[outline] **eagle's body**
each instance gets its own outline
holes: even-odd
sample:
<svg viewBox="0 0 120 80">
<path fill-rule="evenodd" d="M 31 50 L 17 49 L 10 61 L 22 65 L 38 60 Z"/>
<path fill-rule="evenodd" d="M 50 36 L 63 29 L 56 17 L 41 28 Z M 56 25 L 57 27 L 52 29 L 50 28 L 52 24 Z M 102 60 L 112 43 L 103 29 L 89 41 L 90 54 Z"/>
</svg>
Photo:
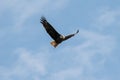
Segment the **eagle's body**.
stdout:
<svg viewBox="0 0 120 80">
<path fill-rule="evenodd" d="M 41 22 L 43 26 L 47 32 L 51 37 L 51 38 L 55 40 L 51 42 L 51 45 L 55 46 L 53 47 L 57 47 L 57 45 L 61 43 L 61 42 L 70 38 L 79 32 L 79 30 L 77 30 L 77 32 L 73 34 L 67 35 L 69 36 L 64 36 L 58 33 L 46 19 L 45 17 L 41 17 Z"/>
</svg>

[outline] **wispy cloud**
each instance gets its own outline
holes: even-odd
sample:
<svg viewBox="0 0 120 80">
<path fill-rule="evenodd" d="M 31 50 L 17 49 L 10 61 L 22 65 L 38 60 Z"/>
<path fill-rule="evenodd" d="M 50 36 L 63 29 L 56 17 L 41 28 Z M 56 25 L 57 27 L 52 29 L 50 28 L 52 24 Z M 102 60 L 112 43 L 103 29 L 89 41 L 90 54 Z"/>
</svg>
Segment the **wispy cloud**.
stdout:
<svg viewBox="0 0 120 80">
<path fill-rule="evenodd" d="M 24 0 L 21 1 L 17 0 L 9 0 L 5 1 L 1 1 L 1 5 L 2 4 L 0 7 L 1 15 L 4 14 L 5 11 L 9 11 L 9 13 L 13 14 L 9 16 L 12 16 L 12 19 L 10 20 L 13 20 L 13 25 L 15 29 L 16 30 L 20 30 L 24 24 L 27 19 L 34 15 L 38 15 L 39 13 L 39 15 L 43 15 L 47 13 L 50 13 L 56 11 L 60 11 L 60 9 L 64 9 L 63 5 L 64 6 L 67 4 L 68 0 L 63 0 L 59 1 L 59 0 L 51 2 L 51 0 L 36 0 L 32 1 Z M 39 17 L 41 16 L 37 16 Z"/>
<path fill-rule="evenodd" d="M 104 67 L 105 62 L 107 61 L 107 57 L 109 57 L 112 53 L 113 49 L 114 50 L 116 42 L 115 38 L 112 36 L 106 35 L 102 35 L 102 34 L 81 29 L 80 34 L 78 34 L 82 37 L 77 39 L 79 40 L 83 37 L 85 41 L 81 44 L 80 43 L 76 46 L 66 47 L 59 50 L 57 51 L 63 56 L 59 56 L 62 60 L 65 56 L 66 54 L 67 61 L 71 61 L 68 63 L 71 63 L 71 66 L 67 66 L 66 68 L 57 70 L 59 71 L 51 72 L 47 73 L 47 66 L 49 66 L 49 64 L 48 64 L 52 57 L 50 59 L 47 57 L 51 57 L 47 54 L 53 54 L 49 52 L 43 52 L 50 49 L 48 49 L 44 50 L 37 53 L 35 53 L 25 49 L 19 49 L 15 50 L 14 55 L 16 57 L 18 57 L 18 59 L 16 59 L 15 64 L 14 62 L 11 68 L 0 67 L 0 74 L 1 78 L 0 79 L 8 80 L 12 80 L 16 77 L 20 79 L 27 79 L 32 78 L 30 79 L 38 80 L 42 77 L 47 75 L 46 79 L 49 80 L 57 80 L 55 79 L 62 80 L 71 79 L 75 79 L 90 80 L 108 80 L 107 77 L 104 77 L 98 78 L 93 75 L 99 73 L 101 69 L 102 70 Z M 60 65 L 63 66 L 65 65 L 64 62 Z M 71 58 L 67 58 L 69 54 L 70 57 L 71 55 Z M 54 66 L 57 67 L 59 67 L 59 65 Z M 53 69 L 54 67 L 50 68 Z M 57 55 L 56 58 L 58 57 Z M 63 54 L 64 52 L 64 56 Z M 52 62 L 54 62 L 53 60 Z M 59 62 L 58 60 L 57 62 Z"/>
<path fill-rule="evenodd" d="M 24 80 L 22 79 L 32 79 L 34 80 L 40 77 L 40 76 L 44 76 L 47 72 L 46 70 L 47 60 L 48 57 L 44 55 L 45 53 L 44 54 L 38 53 L 32 53 L 25 49 L 18 49 L 13 53 L 15 53 L 14 56 L 19 58 L 17 59 L 16 59 L 12 66 L 13 67 L 8 68 L 7 66 L 6 68 L 1 66 L 0 69 L 0 77 L 1 75 L 0 79 L 9 80 L 13 80 L 15 78 Z"/>
<path fill-rule="evenodd" d="M 79 69 L 81 68 L 73 68 L 75 69 L 71 68 L 73 69 L 68 69 L 62 70 L 59 72 L 53 73 L 55 74 L 50 75 L 49 80 L 57 80 L 55 79 L 60 80 L 67 80 L 70 79 L 68 80 L 72 79 L 76 79 L 76 77 L 80 77 L 82 72 L 83 71 Z"/>
<path fill-rule="evenodd" d="M 85 41 L 82 44 L 78 43 L 78 46 L 75 46 L 67 47 L 63 50 L 62 48 L 61 52 L 62 50 L 65 54 L 63 55 L 67 54 L 66 57 L 69 55 L 70 55 L 72 56 L 68 61 L 70 61 L 71 65 L 71 66 L 67 67 L 67 69 L 66 70 L 62 70 L 57 72 L 52 75 L 53 80 L 61 78 L 59 79 L 61 80 L 65 80 L 70 78 L 74 79 L 77 78 L 79 80 L 79 79 L 86 80 L 97 80 L 95 79 L 99 80 L 103 80 L 105 79 L 107 80 L 107 77 L 104 77 L 98 78 L 93 75 L 96 75 L 100 73 L 99 71 L 103 70 L 108 57 L 112 54 L 112 52 L 115 48 L 116 43 L 116 39 L 113 36 L 103 35 L 99 33 L 88 31 L 83 29 L 83 31 L 81 28 L 80 33 L 81 38 L 84 38 Z M 77 67 L 74 67 L 75 65 Z M 74 55 L 75 56 L 73 56 L 71 55 Z M 74 66 L 72 66 L 73 64 Z M 80 38 L 79 39 L 80 41 Z M 77 76 L 78 75 L 80 76 Z M 85 75 L 87 76 L 84 76 Z"/>
<path fill-rule="evenodd" d="M 75 46 L 73 45 L 65 46 L 61 48 L 56 48 L 52 53 L 52 49 L 50 49 L 50 51 L 45 46 L 44 48 L 37 52 L 36 51 L 28 50 L 25 48 L 21 48 L 14 51 L 12 52 L 14 52 L 13 56 L 17 57 L 14 62 L 11 62 L 11 67 L 4 66 L 0 65 L 0 79 L 3 80 L 12 80 L 16 79 L 25 80 L 31 80 L 29 79 L 35 80 L 39 80 L 43 78 L 45 78 L 45 80 L 65 80 L 69 79 L 76 80 L 110 80 L 108 76 L 101 76 L 105 74 L 105 73 L 100 71 L 104 69 L 104 68 L 106 61 L 107 63 L 108 58 L 113 52 L 116 46 L 116 37 L 113 36 L 108 34 L 106 35 L 99 32 L 80 29 L 80 33 L 75 41 L 78 42 Z M 59 11 L 61 9 L 63 9 L 68 2 L 70 0 L 59 0 L 55 1 L 53 0 L 51 3 L 51 0 L 36 0 L 32 1 L 24 0 L 4 0 L 0 1 L 0 9 L 1 13 L 0 15 L 4 14 L 4 11 L 9 10 L 13 17 L 12 16 L 13 22 L 12 29 L 9 30 L 15 29 L 14 30 L 14 31 L 18 30 L 23 29 L 24 24 L 30 17 L 35 15 L 38 14 L 42 14 L 45 12 L 49 12 L 45 14 L 53 13 L 51 12 L 55 11 Z M 102 29 L 108 28 L 111 24 L 118 23 L 118 18 L 120 15 L 120 11 L 118 10 L 112 10 L 108 9 L 106 10 L 100 13 L 100 14 L 93 22 L 92 27 L 93 25 L 98 29 Z M 4 37 L 5 34 L 6 36 L 7 31 L 6 29 L 5 32 L 1 30 L 0 31 L 0 38 Z M 60 64 L 58 65 L 51 65 L 53 64 Z M 101 78 L 95 76 L 99 75 Z M 80 44 L 81 39 L 83 39 L 83 40 Z M 48 66 L 49 68 L 51 70 L 48 70 Z M 55 67 L 56 68 L 58 69 L 56 71 Z M 57 61 L 56 62 L 56 63 L 53 62 Z"/>
<path fill-rule="evenodd" d="M 23 37 L 24 33 L 25 35 L 27 31 L 28 32 L 33 35 L 35 33 L 32 33 L 30 29 L 32 28 L 32 30 L 36 29 L 34 25 L 38 25 L 40 24 L 39 22 L 41 15 L 49 15 L 53 14 L 53 12 L 61 11 L 62 8 L 63 10 L 66 4 L 67 6 L 68 0 L 57 0 L 53 1 L 49 0 L 33 0 L 35 1 L 31 0 L 30 1 L 26 0 L 1 0 L 0 3 L 1 4 L 0 7 L 0 18 L 1 22 L 0 27 L 1 25 L 0 30 L 0 39 L 2 39 L 5 35 L 5 38 L 8 38 L 8 36 L 14 36 L 15 38 L 15 35 L 22 37 Z M 28 21 L 32 21 L 28 23 L 27 23 Z M 4 41 L 1 43 L 0 44 L 4 43 Z M 34 20 L 36 20 L 35 22 L 34 24 Z M 37 30 L 33 31 L 33 32 L 37 32 L 35 31 Z"/>
<path fill-rule="evenodd" d="M 108 57 L 111 55 L 113 50 L 114 50 L 115 44 L 115 38 L 112 36 L 104 35 L 94 32 L 89 31 L 82 29 L 80 30 L 80 34 L 78 34 L 82 37 L 77 39 L 79 40 L 83 37 L 85 41 L 81 44 L 80 43 L 76 46 L 66 47 L 61 49 L 56 53 L 54 54 L 59 54 L 59 53 L 63 56 L 59 56 L 61 59 L 61 60 L 65 58 L 66 56 L 68 62 L 69 64 L 70 62 L 69 66 L 67 66 L 62 69 L 60 68 L 59 70 L 52 72 L 47 71 L 49 66 L 49 69 L 51 64 L 52 65 L 52 63 L 50 64 L 48 64 L 49 62 L 54 62 L 55 59 L 51 59 L 52 57 L 52 53 L 48 52 L 45 50 L 40 49 L 40 52 L 32 52 L 26 49 L 22 48 L 18 49 L 14 51 L 14 56 L 17 57 L 18 57 L 14 63 L 13 63 L 12 67 L 8 68 L 6 66 L 6 68 L 1 66 L 0 70 L 1 74 L 0 72 L 1 79 L 11 80 L 16 77 L 20 79 L 27 79 L 32 78 L 30 79 L 38 80 L 42 78 L 47 75 L 48 76 L 44 78 L 47 80 L 55 80 L 57 79 L 62 80 L 71 79 L 94 80 L 98 79 L 99 80 L 107 80 L 106 76 L 99 79 L 93 75 L 95 74 L 99 74 L 99 71 L 103 69 L 104 67 L 105 62 L 106 62 Z M 58 60 L 57 62 L 61 61 L 60 62 L 62 67 L 66 65 L 64 63 L 67 61 L 62 61 Z M 54 67 L 59 67 L 59 65 L 54 66 L 54 64 L 51 68 L 52 69 L 54 69 Z M 59 57 L 57 56 L 56 56 L 57 59 Z M 64 55 L 62 54 L 60 53 L 64 53 Z M 69 57 L 71 58 L 67 58 L 67 57 Z M 48 48 L 47 50 L 49 50 Z"/>
<path fill-rule="evenodd" d="M 118 25 L 119 25 L 120 11 L 119 9 L 115 9 L 115 10 L 108 8 L 103 7 L 105 8 L 103 9 L 98 11 L 99 13 L 99 15 L 95 17 L 95 22 L 94 20 L 92 26 L 93 26 L 99 30 L 107 29 L 110 28 L 114 23 L 114 27 Z"/>
</svg>

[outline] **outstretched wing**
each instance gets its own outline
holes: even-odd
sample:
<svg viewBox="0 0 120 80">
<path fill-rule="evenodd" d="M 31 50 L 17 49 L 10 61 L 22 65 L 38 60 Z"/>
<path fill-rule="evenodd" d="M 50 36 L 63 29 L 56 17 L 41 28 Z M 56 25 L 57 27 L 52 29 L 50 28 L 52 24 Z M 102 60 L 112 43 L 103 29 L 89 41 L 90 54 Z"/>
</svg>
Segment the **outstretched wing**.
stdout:
<svg viewBox="0 0 120 80">
<path fill-rule="evenodd" d="M 78 29 L 76 32 L 76 33 L 65 36 L 66 37 L 62 40 L 66 40 L 76 35 L 79 31 Z"/>
<path fill-rule="evenodd" d="M 46 18 L 42 16 L 41 18 L 41 22 L 44 27 L 45 28 L 47 32 L 51 37 L 51 39 L 52 37 L 55 41 L 60 35 L 53 27 L 49 22 L 47 22 Z"/>
</svg>

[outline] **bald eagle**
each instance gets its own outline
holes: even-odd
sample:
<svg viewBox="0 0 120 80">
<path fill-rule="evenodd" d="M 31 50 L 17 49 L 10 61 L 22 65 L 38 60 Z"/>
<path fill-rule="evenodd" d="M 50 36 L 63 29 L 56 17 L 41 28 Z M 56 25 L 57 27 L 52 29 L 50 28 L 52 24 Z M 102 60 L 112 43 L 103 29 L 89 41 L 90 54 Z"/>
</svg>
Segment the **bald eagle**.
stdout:
<svg viewBox="0 0 120 80">
<path fill-rule="evenodd" d="M 47 21 L 45 17 L 42 16 L 40 20 L 40 24 L 41 22 L 46 31 L 50 36 L 53 40 L 51 43 L 52 46 L 56 47 L 62 42 L 72 37 L 78 33 L 80 31 L 78 30 L 77 29 L 76 33 L 72 34 L 66 36 L 62 35 L 55 30 L 51 24 Z"/>
</svg>

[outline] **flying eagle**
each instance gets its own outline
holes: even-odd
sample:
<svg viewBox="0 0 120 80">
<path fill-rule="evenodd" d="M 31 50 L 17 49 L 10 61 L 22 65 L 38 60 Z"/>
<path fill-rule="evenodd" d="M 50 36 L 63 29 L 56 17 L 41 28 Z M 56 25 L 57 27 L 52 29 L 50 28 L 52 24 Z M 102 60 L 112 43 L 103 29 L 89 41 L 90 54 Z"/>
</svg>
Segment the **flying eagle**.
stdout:
<svg viewBox="0 0 120 80">
<path fill-rule="evenodd" d="M 46 19 L 46 18 L 42 16 L 40 21 L 45 29 L 46 31 L 50 36 L 53 40 L 51 43 L 52 46 L 57 47 L 58 45 L 59 44 L 64 41 L 72 37 L 78 33 L 79 31 L 78 29 L 76 33 L 65 36 L 62 35 L 57 32 L 53 27 Z"/>
</svg>

